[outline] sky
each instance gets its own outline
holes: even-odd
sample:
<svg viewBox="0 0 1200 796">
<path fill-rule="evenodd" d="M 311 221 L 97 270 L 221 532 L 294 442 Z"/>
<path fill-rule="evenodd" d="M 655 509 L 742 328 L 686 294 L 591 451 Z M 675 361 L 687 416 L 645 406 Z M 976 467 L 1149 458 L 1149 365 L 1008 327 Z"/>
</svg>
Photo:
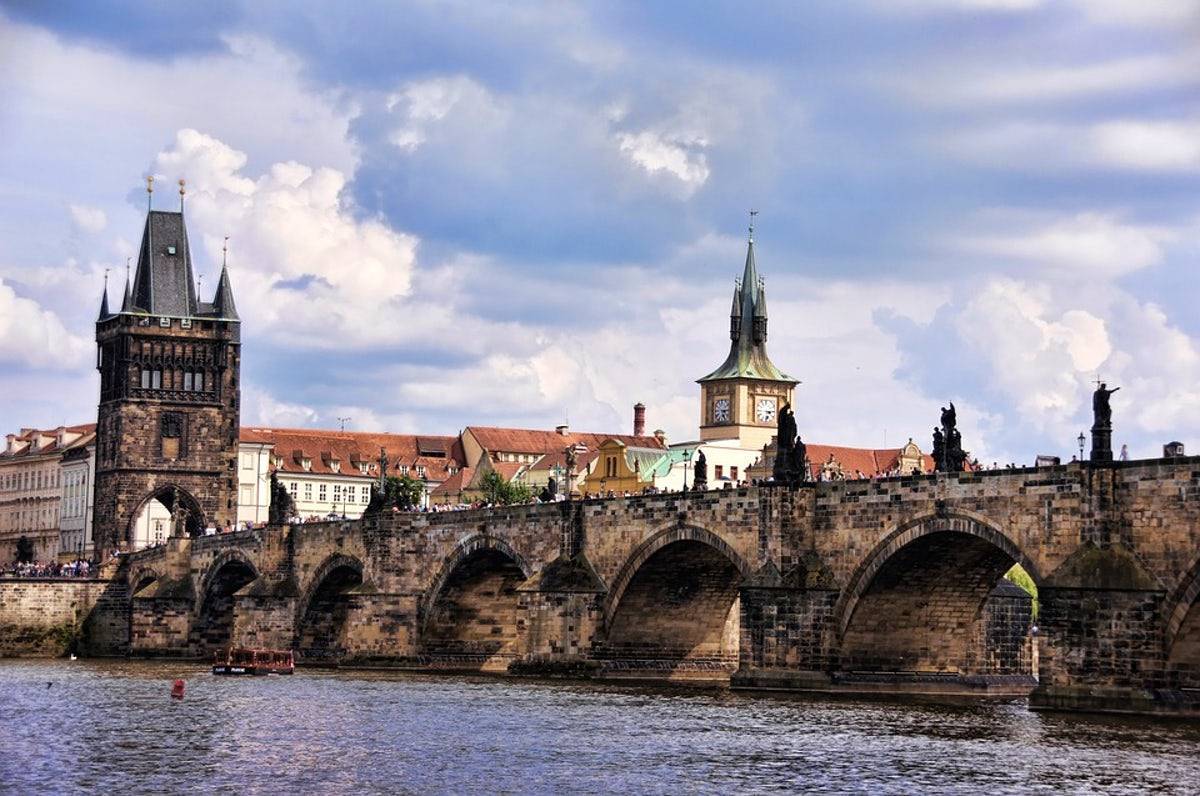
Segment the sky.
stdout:
<svg viewBox="0 0 1200 796">
<path fill-rule="evenodd" d="M 926 449 L 941 406 L 954 400 L 966 448 L 987 465 L 1075 454 L 1097 377 L 1121 388 L 1113 397 L 1114 443 L 1149 458 L 1174 439 L 1200 450 L 1200 0 L 854 0 L 806 3 L 355 2 L 332 12 L 325 3 L 6 2 L 0 1 L 0 417 L 4 429 L 95 421 L 94 326 L 106 272 L 115 303 L 139 242 L 146 205 L 144 175 L 157 175 L 156 207 L 176 209 L 175 181 L 187 179 L 187 219 L 203 298 L 215 288 L 224 236 L 243 330 L 243 424 L 335 428 L 453 434 L 469 424 L 630 432 L 635 401 L 674 442 L 697 438 L 700 378 L 728 353 L 728 304 L 745 258 L 748 211 L 756 208 L 755 254 L 770 295 L 770 356 L 796 379 L 796 420 L 805 441 L 868 447 L 898 446 L 911 437 Z"/>
</svg>

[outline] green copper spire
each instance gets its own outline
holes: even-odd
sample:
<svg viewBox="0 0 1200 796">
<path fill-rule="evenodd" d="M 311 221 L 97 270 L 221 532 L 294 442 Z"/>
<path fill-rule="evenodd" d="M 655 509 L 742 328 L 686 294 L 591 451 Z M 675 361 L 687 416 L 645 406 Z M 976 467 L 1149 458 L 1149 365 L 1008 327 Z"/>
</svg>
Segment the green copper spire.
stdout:
<svg viewBox="0 0 1200 796">
<path fill-rule="evenodd" d="M 724 364 L 698 381 L 702 382 L 723 379 L 748 378 L 795 383 L 794 379 L 780 371 L 770 360 L 765 347 L 767 336 L 767 318 L 764 282 L 759 276 L 756 266 L 752 223 L 750 227 L 746 259 L 740 286 L 735 290 L 730 329 L 731 348 Z"/>
</svg>

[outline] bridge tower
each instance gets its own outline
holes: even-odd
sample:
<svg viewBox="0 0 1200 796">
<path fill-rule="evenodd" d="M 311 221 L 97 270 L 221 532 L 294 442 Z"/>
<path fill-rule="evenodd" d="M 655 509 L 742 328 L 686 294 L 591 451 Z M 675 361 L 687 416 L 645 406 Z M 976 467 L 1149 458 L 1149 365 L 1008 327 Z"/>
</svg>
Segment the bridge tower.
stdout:
<svg viewBox="0 0 1200 796">
<path fill-rule="evenodd" d="M 110 313 L 106 294 L 96 323 L 97 367 L 101 375 L 96 446 L 94 537 L 97 552 L 116 547 L 127 549 L 134 547 L 134 525 L 145 506 L 155 499 L 171 513 L 169 535 L 197 535 L 210 522 L 220 526 L 236 521 L 236 468 L 239 422 L 240 324 L 224 262 L 212 302 L 198 300 L 183 209 L 183 181 L 179 213 L 148 210 L 135 275 L 127 276 L 120 311 Z"/>
<path fill-rule="evenodd" d="M 771 360 L 766 350 L 768 320 L 765 283 L 757 272 L 754 251 L 753 226 L 751 224 L 743 277 L 735 286 L 730 319 L 731 350 L 721 366 L 697 381 L 701 386 L 700 440 L 737 439 L 742 449 L 760 450 L 775 436 L 778 412 L 792 400 L 794 388 L 798 381 L 780 371 Z"/>
</svg>

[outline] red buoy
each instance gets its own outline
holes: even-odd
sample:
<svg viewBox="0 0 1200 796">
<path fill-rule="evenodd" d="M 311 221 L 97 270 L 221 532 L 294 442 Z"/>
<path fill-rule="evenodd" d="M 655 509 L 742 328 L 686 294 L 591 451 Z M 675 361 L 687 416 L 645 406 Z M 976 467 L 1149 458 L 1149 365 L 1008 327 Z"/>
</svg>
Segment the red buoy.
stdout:
<svg viewBox="0 0 1200 796">
<path fill-rule="evenodd" d="M 173 684 L 171 691 L 172 698 L 183 700 L 185 689 L 185 681 L 182 679 L 176 679 Z"/>
</svg>

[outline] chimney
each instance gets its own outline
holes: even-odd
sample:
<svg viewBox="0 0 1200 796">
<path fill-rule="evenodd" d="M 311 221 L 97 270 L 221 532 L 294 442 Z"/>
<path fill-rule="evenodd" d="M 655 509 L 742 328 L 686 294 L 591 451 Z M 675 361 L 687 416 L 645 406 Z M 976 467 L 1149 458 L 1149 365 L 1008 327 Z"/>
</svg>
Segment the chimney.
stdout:
<svg viewBox="0 0 1200 796">
<path fill-rule="evenodd" d="M 667 437 L 665 431 L 661 429 L 656 429 L 653 433 L 654 437 L 665 447 L 667 446 Z"/>
<path fill-rule="evenodd" d="M 569 427 L 566 423 L 555 427 L 555 432 L 562 436 L 567 436 L 569 432 Z"/>
<path fill-rule="evenodd" d="M 634 407 L 633 435 L 639 437 L 645 435 L 645 405 L 639 402 Z"/>
</svg>

